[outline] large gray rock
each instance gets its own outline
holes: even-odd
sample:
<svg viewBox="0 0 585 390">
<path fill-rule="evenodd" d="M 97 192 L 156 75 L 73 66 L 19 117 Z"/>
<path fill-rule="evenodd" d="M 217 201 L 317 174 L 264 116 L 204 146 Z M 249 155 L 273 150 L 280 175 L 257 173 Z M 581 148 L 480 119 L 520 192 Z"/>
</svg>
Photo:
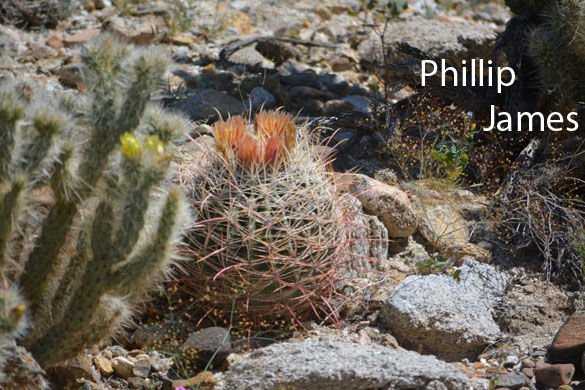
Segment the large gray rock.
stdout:
<svg viewBox="0 0 585 390">
<path fill-rule="evenodd" d="M 395 49 L 398 42 L 406 42 L 413 46 L 425 51 L 434 56 L 459 64 L 462 59 L 482 58 L 490 59 L 496 34 L 492 28 L 484 24 L 459 24 L 436 20 L 431 20 L 416 16 L 409 19 L 389 23 L 385 36 L 386 49 L 389 55 L 388 59 L 391 61 L 395 59 L 396 53 Z M 382 62 L 383 58 L 380 38 L 376 32 L 372 32 L 369 37 L 358 46 L 358 52 L 360 59 L 370 62 Z"/>
<path fill-rule="evenodd" d="M 461 269 L 460 281 L 456 281 L 452 276 L 440 275 L 410 276 L 403 280 L 383 306 L 378 318 L 381 324 L 389 329 L 402 346 L 412 349 L 422 349 L 426 352 L 432 353 L 445 360 L 454 361 L 466 358 L 473 359 L 500 336 L 501 332 L 492 315 L 494 300 L 504 294 L 507 279 L 491 266 L 466 259 Z"/>
<path fill-rule="evenodd" d="M 255 351 L 231 365 L 229 370 L 226 374 L 224 390 L 312 390 L 316 389 L 337 390 L 382 389 L 403 390 L 467 390 L 472 388 L 468 378 L 450 364 L 442 362 L 431 356 L 423 356 L 414 352 L 397 350 L 369 344 L 356 344 L 345 342 L 303 342 L 275 344 Z"/>
</svg>

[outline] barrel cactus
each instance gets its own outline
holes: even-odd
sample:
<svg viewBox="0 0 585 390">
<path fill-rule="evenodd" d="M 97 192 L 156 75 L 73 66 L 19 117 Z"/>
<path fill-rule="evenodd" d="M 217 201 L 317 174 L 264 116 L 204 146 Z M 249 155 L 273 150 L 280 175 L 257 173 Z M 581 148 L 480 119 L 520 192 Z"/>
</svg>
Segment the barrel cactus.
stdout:
<svg viewBox="0 0 585 390">
<path fill-rule="evenodd" d="M 290 115 L 275 110 L 258 113 L 252 124 L 240 116 L 218 121 L 213 128 L 215 146 L 208 149 L 204 161 L 183 160 L 179 165 L 178 180 L 187 191 L 196 222 L 187 232 L 188 242 L 186 252 L 194 259 L 184 263 L 178 281 L 183 292 L 195 299 L 196 305 L 217 321 L 233 321 L 233 325 L 240 328 L 285 329 L 311 317 L 336 320 L 332 302 L 337 271 L 350 257 L 348 250 L 348 227 L 339 198 L 331 182 L 324 159 L 319 156 L 306 137 L 301 137 Z"/>
<path fill-rule="evenodd" d="M 87 47 L 83 54 L 84 84 L 90 92 L 87 100 L 55 99 L 38 99 L 25 89 L 12 85 L 0 85 L 0 284 L 0 337 L 18 337 L 22 332 L 22 321 L 27 320 L 29 326 L 19 343 L 27 348 L 43 367 L 54 365 L 111 336 L 130 315 L 133 307 L 154 281 L 167 269 L 187 216 L 182 191 L 166 182 L 173 150 L 173 141 L 185 132 L 182 118 L 164 112 L 149 102 L 160 85 L 167 63 L 164 53 L 131 49 L 107 37 Z"/>
</svg>

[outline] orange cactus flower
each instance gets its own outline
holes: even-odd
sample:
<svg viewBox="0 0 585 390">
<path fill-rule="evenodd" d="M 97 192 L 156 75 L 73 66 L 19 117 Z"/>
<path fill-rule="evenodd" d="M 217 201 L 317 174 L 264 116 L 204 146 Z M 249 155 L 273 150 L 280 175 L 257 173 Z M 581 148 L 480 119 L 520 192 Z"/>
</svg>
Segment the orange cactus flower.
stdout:
<svg viewBox="0 0 585 390">
<path fill-rule="evenodd" d="M 213 133 L 215 140 L 216 149 L 226 158 L 229 150 L 234 151 L 240 143 L 242 139 L 247 132 L 247 124 L 242 116 L 234 116 L 236 117 L 231 117 L 226 120 L 221 119 L 216 122 L 213 127 Z"/>
<path fill-rule="evenodd" d="M 285 145 L 281 137 L 275 136 L 271 136 L 267 141 L 265 146 L 264 157 L 265 162 L 273 166 L 276 166 L 283 156 Z"/>
<path fill-rule="evenodd" d="M 245 134 L 242 138 L 237 148 L 237 157 L 240 162 L 249 168 L 255 166 L 258 162 L 262 160 L 262 148 L 257 139 L 253 136 L 249 134 Z"/>
<path fill-rule="evenodd" d="M 290 150 L 296 146 L 296 127 L 292 119 L 291 115 L 286 113 L 272 110 L 260 112 L 256 116 L 254 126 L 256 134 L 260 137 L 267 139 L 273 136 L 277 136 L 282 138 L 287 149 Z"/>
</svg>

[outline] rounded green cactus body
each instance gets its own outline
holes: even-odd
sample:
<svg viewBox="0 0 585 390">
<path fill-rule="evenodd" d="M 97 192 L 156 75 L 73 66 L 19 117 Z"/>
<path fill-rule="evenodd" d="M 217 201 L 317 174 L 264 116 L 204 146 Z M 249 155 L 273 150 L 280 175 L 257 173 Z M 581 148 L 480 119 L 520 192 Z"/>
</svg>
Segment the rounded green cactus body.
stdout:
<svg viewBox="0 0 585 390">
<path fill-rule="evenodd" d="M 294 147 L 295 142 L 288 137 L 291 146 L 281 163 L 273 166 L 269 157 L 262 163 L 262 152 L 249 144 L 250 136 L 240 133 L 237 117 L 225 124 L 234 133 L 224 134 L 221 128 L 216 139 L 218 150 L 206 151 L 206 162 L 184 160 L 179 166 L 179 180 L 188 190 L 196 221 L 187 234 L 188 244 L 186 252 L 194 258 L 181 265 L 185 272 L 178 278 L 184 293 L 196 299 L 197 306 L 213 315 L 216 320 L 233 320 L 235 325 L 241 327 L 280 328 L 299 323 L 311 316 L 336 318 L 330 303 L 334 290 L 337 271 L 348 258 L 348 225 L 343 219 L 343 210 L 324 164 L 306 140 Z M 241 140 L 234 154 L 226 152 L 222 139 L 235 141 L 238 136 Z M 241 152 L 244 147 L 257 154 Z M 272 156 L 272 149 L 267 148 L 266 156 Z M 280 123 L 268 119 L 267 123 Z"/>
<path fill-rule="evenodd" d="M 187 216 L 185 202 L 177 189 L 166 184 L 175 141 L 184 134 L 186 127 L 181 117 L 168 114 L 149 103 L 166 69 L 167 62 L 165 54 L 131 49 L 105 37 L 87 47 L 83 54 L 84 74 L 91 96 L 76 107 L 71 101 L 63 106 L 75 109 L 78 117 L 74 122 L 68 113 L 48 102 L 38 103 L 33 97 L 30 102 L 18 98 L 17 88 L 5 86 L 0 87 L 0 96 L 17 96 L 10 103 L 0 99 L 0 150 L 5 152 L 0 157 L 0 273 L 21 288 L 31 326 L 19 342 L 28 348 L 44 368 L 74 356 L 85 348 L 112 335 L 123 321 L 128 319 L 133 305 L 167 269 Z M 0 335 L 15 335 L 10 329 L 0 312 Z M 38 193 L 47 194 L 48 201 L 39 202 Z M 128 154 L 128 139 L 135 148 Z M 0 305 L 4 296 L 0 290 Z"/>
</svg>

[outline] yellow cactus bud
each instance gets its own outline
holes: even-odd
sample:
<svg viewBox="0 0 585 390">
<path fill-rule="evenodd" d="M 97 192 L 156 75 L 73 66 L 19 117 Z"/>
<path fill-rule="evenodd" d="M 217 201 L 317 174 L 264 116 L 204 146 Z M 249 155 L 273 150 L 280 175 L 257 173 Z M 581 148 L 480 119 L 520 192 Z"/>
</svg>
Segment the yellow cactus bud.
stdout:
<svg viewBox="0 0 585 390">
<path fill-rule="evenodd" d="M 160 160 L 164 155 L 164 145 L 162 141 L 156 135 L 152 135 L 148 137 L 147 137 L 145 141 L 145 146 L 146 150 L 157 156 Z"/>
<path fill-rule="evenodd" d="M 130 159 L 136 159 L 140 157 L 142 153 L 143 149 L 142 142 L 138 139 L 132 134 L 127 132 L 120 137 L 122 154 L 126 157 Z"/>
</svg>

